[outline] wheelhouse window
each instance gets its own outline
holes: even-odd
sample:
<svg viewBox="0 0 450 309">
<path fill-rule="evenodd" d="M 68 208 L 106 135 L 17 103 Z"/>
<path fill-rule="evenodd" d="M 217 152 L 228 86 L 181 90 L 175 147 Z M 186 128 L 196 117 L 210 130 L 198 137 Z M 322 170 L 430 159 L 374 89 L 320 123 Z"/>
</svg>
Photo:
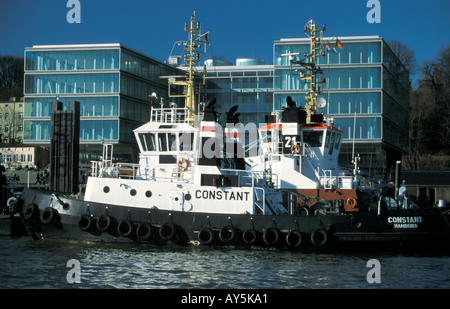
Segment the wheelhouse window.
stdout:
<svg viewBox="0 0 450 309">
<path fill-rule="evenodd" d="M 156 145 L 155 138 L 155 134 L 151 133 L 140 133 L 139 136 L 140 142 L 144 151 L 156 151 Z"/>
<path fill-rule="evenodd" d="M 332 132 L 330 141 L 329 152 L 330 156 L 333 152 L 334 148 L 334 144 L 336 139 L 335 139 L 337 134 L 334 132 Z"/>
<path fill-rule="evenodd" d="M 179 133 L 179 147 L 180 151 L 192 151 L 193 147 L 193 143 L 194 135 L 193 133 Z"/>
<path fill-rule="evenodd" d="M 177 151 L 178 149 L 176 141 L 176 134 L 172 133 L 159 133 L 158 132 L 157 137 L 159 151 Z"/>
<path fill-rule="evenodd" d="M 338 149 L 341 139 L 341 134 L 337 133 L 336 135 L 335 142 L 335 149 Z"/>
<path fill-rule="evenodd" d="M 323 135 L 324 135 L 322 130 L 319 131 L 315 130 L 303 130 L 303 142 L 309 144 L 311 148 L 312 147 L 321 147 L 322 145 L 323 139 Z"/>
</svg>

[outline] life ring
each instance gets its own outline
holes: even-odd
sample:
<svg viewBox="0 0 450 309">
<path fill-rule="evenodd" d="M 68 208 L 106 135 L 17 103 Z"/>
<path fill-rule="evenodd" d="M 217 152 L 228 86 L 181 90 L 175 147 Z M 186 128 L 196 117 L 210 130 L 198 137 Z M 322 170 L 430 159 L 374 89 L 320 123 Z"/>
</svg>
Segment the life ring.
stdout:
<svg viewBox="0 0 450 309">
<path fill-rule="evenodd" d="M 346 202 L 346 203 L 349 207 L 354 208 L 358 205 L 357 199 L 353 198 L 354 197 L 349 197 Z"/>
<path fill-rule="evenodd" d="M 198 234 L 198 238 L 199 242 L 203 245 L 210 245 L 214 240 L 214 235 L 213 231 L 209 228 L 205 227 L 200 230 Z"/>
<path fill-rule="evenodd" d="M 15 206 L 18 201 L 18 199 L 16 197 L 12 196 L 7 200 L 7 208 L 10 213 L 13 214 L 15 209 Z"/>
<path fill-rule="evenodd" d="M 300 231 L 296 229 L 288 232 L 288 233 L 286 236 L 286 242 L 289 247 L 294 248 L 298 247 L 301 245 L 302 241 L 302 236 Z"/>
<path fill-rule="evenodd" d="M 263 240 L 265 244 L 269 246 L 273 245 L 277 243 L 279 238 L 279 232 L 277 228 L 273 227 L 270 228 L 264 231 L 263 236 Z"/>
<path fill-rule="evenodd" d="M 189 161 L 185 158 L 181 158 L 178 162 L 177 164 L 178 168 L 182 171 L 186 171 L 189 167 Z"/>
<path fill-rule="evenodd" d="M 247 230 L 243 233 L 242 238 L 245 244 L 250 245 L 254 244 L 256 242 L 257 238 L 257 234 L 255 230 L 254 229 L 251 229 Z"/>
<path fill-rule="evenodd" d="M 79 229 L 82 231 L 87 231 L 91 229 L 94 225 L 94 220 L 92 216 L 85 214 L 81 216 L 78 222 Z"/>
<path fill-rule="evenodd" d="M 300 150 L 301 144 L 293 144 L 291 147 L 291 153 L 294 154 L 299 154 L 300 152 Z"/>
<path fill-rule="evenodd" d="M 230 243 L 234 240 L 236 233 L 236 231 L 234 227 L 230 225 L 226 226 L 225 226 L 220 230 L 219 234 L 219 238 L 222 242 L 226 244 Z"/>
<path fill-rule="evenodd" d="M 319 247 L 323 245 L 327 242 L 327 237 L 328 237 L 326 233 L 323 229 L 318 229 L 312 232 L 310 239 L 311 239 L 311 242 L 314 246 Z"/>
<path fill-rule="evenodd" d="M 166 240 L 171 240 L 175 237 L 176 233 L 176 228 L 174 224 L 170 222 L 166 222 L 160 227 L 159 232 L 161 239 Z"/>
<path fill-rule="evenodd" d="M 122 221 L 118 224 L 117 229 L 118 234 L 123 237 L 127 237 L 131 236 L 134 230 L 134 225 L 131 221 L 127 220 L 123 220 L 125 221 Z"/>
<path fill-rule="evenodd" d="M 53 222 L 58 214 L 58 211 L 55 209 L 50 207 L 46 207 L 42 213 L 40 214 L 40 218 L 43 224 L 49 224 Z"/>
<path fill-rule="evenodd" d="M 137 228 L 136 230 L 136 234 L 139 240 L 144 241 L 150 239 L 153 234 L 152 230 L 152 226 L 148 223 L 140 223 Z"/>
</svg>

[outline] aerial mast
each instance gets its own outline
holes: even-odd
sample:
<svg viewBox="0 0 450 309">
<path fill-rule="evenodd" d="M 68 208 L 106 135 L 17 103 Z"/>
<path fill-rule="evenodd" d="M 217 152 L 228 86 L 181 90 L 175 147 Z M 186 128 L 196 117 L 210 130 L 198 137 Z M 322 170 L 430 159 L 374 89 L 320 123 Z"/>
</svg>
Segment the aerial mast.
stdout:
<svg viewBox="0 0 450 309">
<path fill-rule="evenodd" d="M 325 80 L 318 77 L 323 73 L 320 67 L 316 65 L 317 58 L 325 56 L 324 49 L 324 44 L 322 43 L 323 33 L 327 29 L 325 24 L 322 29 L 318 29 L 312 19 L 305 25 L 304 30 L 305 34 L 310 38 L 310 49 L 309 53 L 305 53 L 304 58 L 299 61 L 295 61 L 294 55 L 298 55 L 300 53 L 294 53 L 282 54 L 282 56 L 289 56 L 291 64 L 298 64 L 304 67 L 304 70 L 300 70 L 300 79 L 309 85 L 309 91 L 305 98 L 306 104 L 305 108 L 307 113 L 307 117 L 306 122 L 309 123 L 313 122 L 311 116 L 316 114 L 317 110 L 317 98 L 321 91 L 320 84 L 325 82 Z"/>
<path fill-rule="evenodd" d="M 170 81 L 169 79 L 169 97 L 185 97 L 185 106 L 189 112 L 189 123 L 193 124 L 195 115 L 198 113 L 198 102 L 196 102 L 195 75 L 195 66 L 200 60 L 200 53 L 206 54 L 206 46 L 209 45 L 208 38 L 209 32 L 202 34 L 200 34 L 201 27 L 199 22 L 195 22 L 195 10 L 190 19 L 190 23 L 186 22 L 184 30 L 188 33 L 188 37 L 189 41 L 183 49 L 188 52 L 184 56 L 184 61 L 188 68 L 186 75 L 186 80 Z M 184 88 L 182 95 L 176 94 L 171 94 L 170 89 L 172 85 L 175 86 L 183 86 Z M 203 47 L 202 52 L 200 49 Z"/>
<path fill-rule="evenodd" d="M 304 57 L 306 61 L 301 64 L 307 68 L 306 72 L 300 79 L 304 81 L 310 85 L 310 89 L 309 94 L 305 97 L 306 103 L 307 119 L 307 123 L 311 123 L 311 115 L 316 114 L 317 110 L 317 96 L 321 93 L 320 84 L 324 82 L 324 81 L 318 79 L 317 75 L 322 73 L 320 67 L 316 66 L 316 62 L 318 57 L 324 57 L 323 45 L 322 44 L 323 32 L 326 31 L 326 27 L 324 24 L 322 29 L 319 29 L 318 30 L 312 19 L 305 26 L 304 31 L 307 36 L 310 37 L 310 53 Z"/>
</svg>

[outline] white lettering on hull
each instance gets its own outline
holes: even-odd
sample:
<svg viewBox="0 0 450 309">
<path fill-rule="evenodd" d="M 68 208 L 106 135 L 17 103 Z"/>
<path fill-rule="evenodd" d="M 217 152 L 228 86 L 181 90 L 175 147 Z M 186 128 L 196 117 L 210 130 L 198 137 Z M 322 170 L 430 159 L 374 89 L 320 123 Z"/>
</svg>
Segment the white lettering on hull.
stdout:
<svg viewBox="0 0 450 309">
<path fill-rule="evenodd" d="M 411 217 L 388 217 L 387 221 L 391 224 L 394 224 L 394 228 L 399 229 L 414 229 L 418 228 L 419 224 L 422 223 L 422 217 L 420 216 L 413 216 Z"/>
<path fill-rule="evenodd" d="M 211 190 L 196 190 L 195 193 L 195 197 L 198 199 L 222 200 L 239 201 L 248 201 L 249 196 L 249 192 L 239 191 L 233 191 Z"/>
</svg>

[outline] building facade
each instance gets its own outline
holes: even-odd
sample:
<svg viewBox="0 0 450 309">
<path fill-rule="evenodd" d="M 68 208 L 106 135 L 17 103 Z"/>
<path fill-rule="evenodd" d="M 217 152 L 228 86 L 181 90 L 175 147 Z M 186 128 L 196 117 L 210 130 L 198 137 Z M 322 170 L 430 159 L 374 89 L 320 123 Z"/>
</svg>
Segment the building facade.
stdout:
<svg viewBox="0 0 450 309">
<path fill-rule="evenodd" d="M 68 108 L 68 103 L 74 100 L 80 102 L 80 163 L 89 165 L 91 160 L 98 160 L 102 153 L 102 143 L 114 143 L 114 159 L 121 161 L 131 161 L 137 159 L 137 147 L 132 130 L 149 121 L 151 102 L 149 96 L 154 92 L 160 97 L 168 94 L 167 81 L 159 77 L 179 74 L 177 69 L 118 44 L 87 44 L 85 45 L 57 45 L 35 46 L 25 49 L 24 112 L 23 123 L 24 131 L 23 140 L 25 144 L 49 145 L 50 135 L 51 103 L 57 99 L 64 103 L 64 108 Z"/>
<path fill-rule="evenodd" d="M 328 104 L 318 111 L 332 116 L 338 128 L 344 132 L 340 160 L 342 164 L 351 164 L 353 156 L 359 154 L 361 158 L 361 166 L 379 171 L 391 168 L 396 160 L 400 160 L 402 154 L 406 154 L 408 150 L 409 86 L 409 73 L 382 38 L 375 36 L 366 36 L 362 37 L 340 37 L 339 41 L 343 44 L 342 48 L 335 47 L 335 52 L 332 48 L 318 61 L 323 73 L 324 82 L 321 86 L 322 93 L 318 96 L 324 98 Z M 305 98 L 304 94 L 309 86 L 301 80 L 299 72 L 295 71 L 298 67 L 291 66 L 288 57 L 282 55 L 297 53 L 296 60 L 302 60 L 304 54 L 309 52 L 309 38 L 305 39 L 282 39 L 274 43 L 274 109 L 279 109 L 286 105 L 286 96 L 291 96 L 297 105 L 304 106 Z M 333 46 L 335 41 L 330 38 L 323 38 L 325 42 L 330 41 Z"/>
<path fill-rule="evenodd" d="M 23 138 L 23 121 L 24 113 L 23 98 L 12 97 L 8 102 L 0 102 L 0 143 L 8 144 L 12 144 L 21 143 Z"/>
<path fill-rule="evenodd" d="M 265 65 L 263 60 L 259 59 L 245 59 L 236 59 L 236 65 L 232 65 L 224 61 L 210 60 L 205 61 L 206 69 L 206 83 L 203 92 L 207 99 L 216 98 L 216 110 L 219 114 L 220 121 L 224 123 L 226 114 L 232 106 L 239 105 L 240 120 L 245 124 L 250 123 L 261 123 L 265 121 L 265 115 L 269 115 L 273 110 L 273 65 Z"/>
</svg>

